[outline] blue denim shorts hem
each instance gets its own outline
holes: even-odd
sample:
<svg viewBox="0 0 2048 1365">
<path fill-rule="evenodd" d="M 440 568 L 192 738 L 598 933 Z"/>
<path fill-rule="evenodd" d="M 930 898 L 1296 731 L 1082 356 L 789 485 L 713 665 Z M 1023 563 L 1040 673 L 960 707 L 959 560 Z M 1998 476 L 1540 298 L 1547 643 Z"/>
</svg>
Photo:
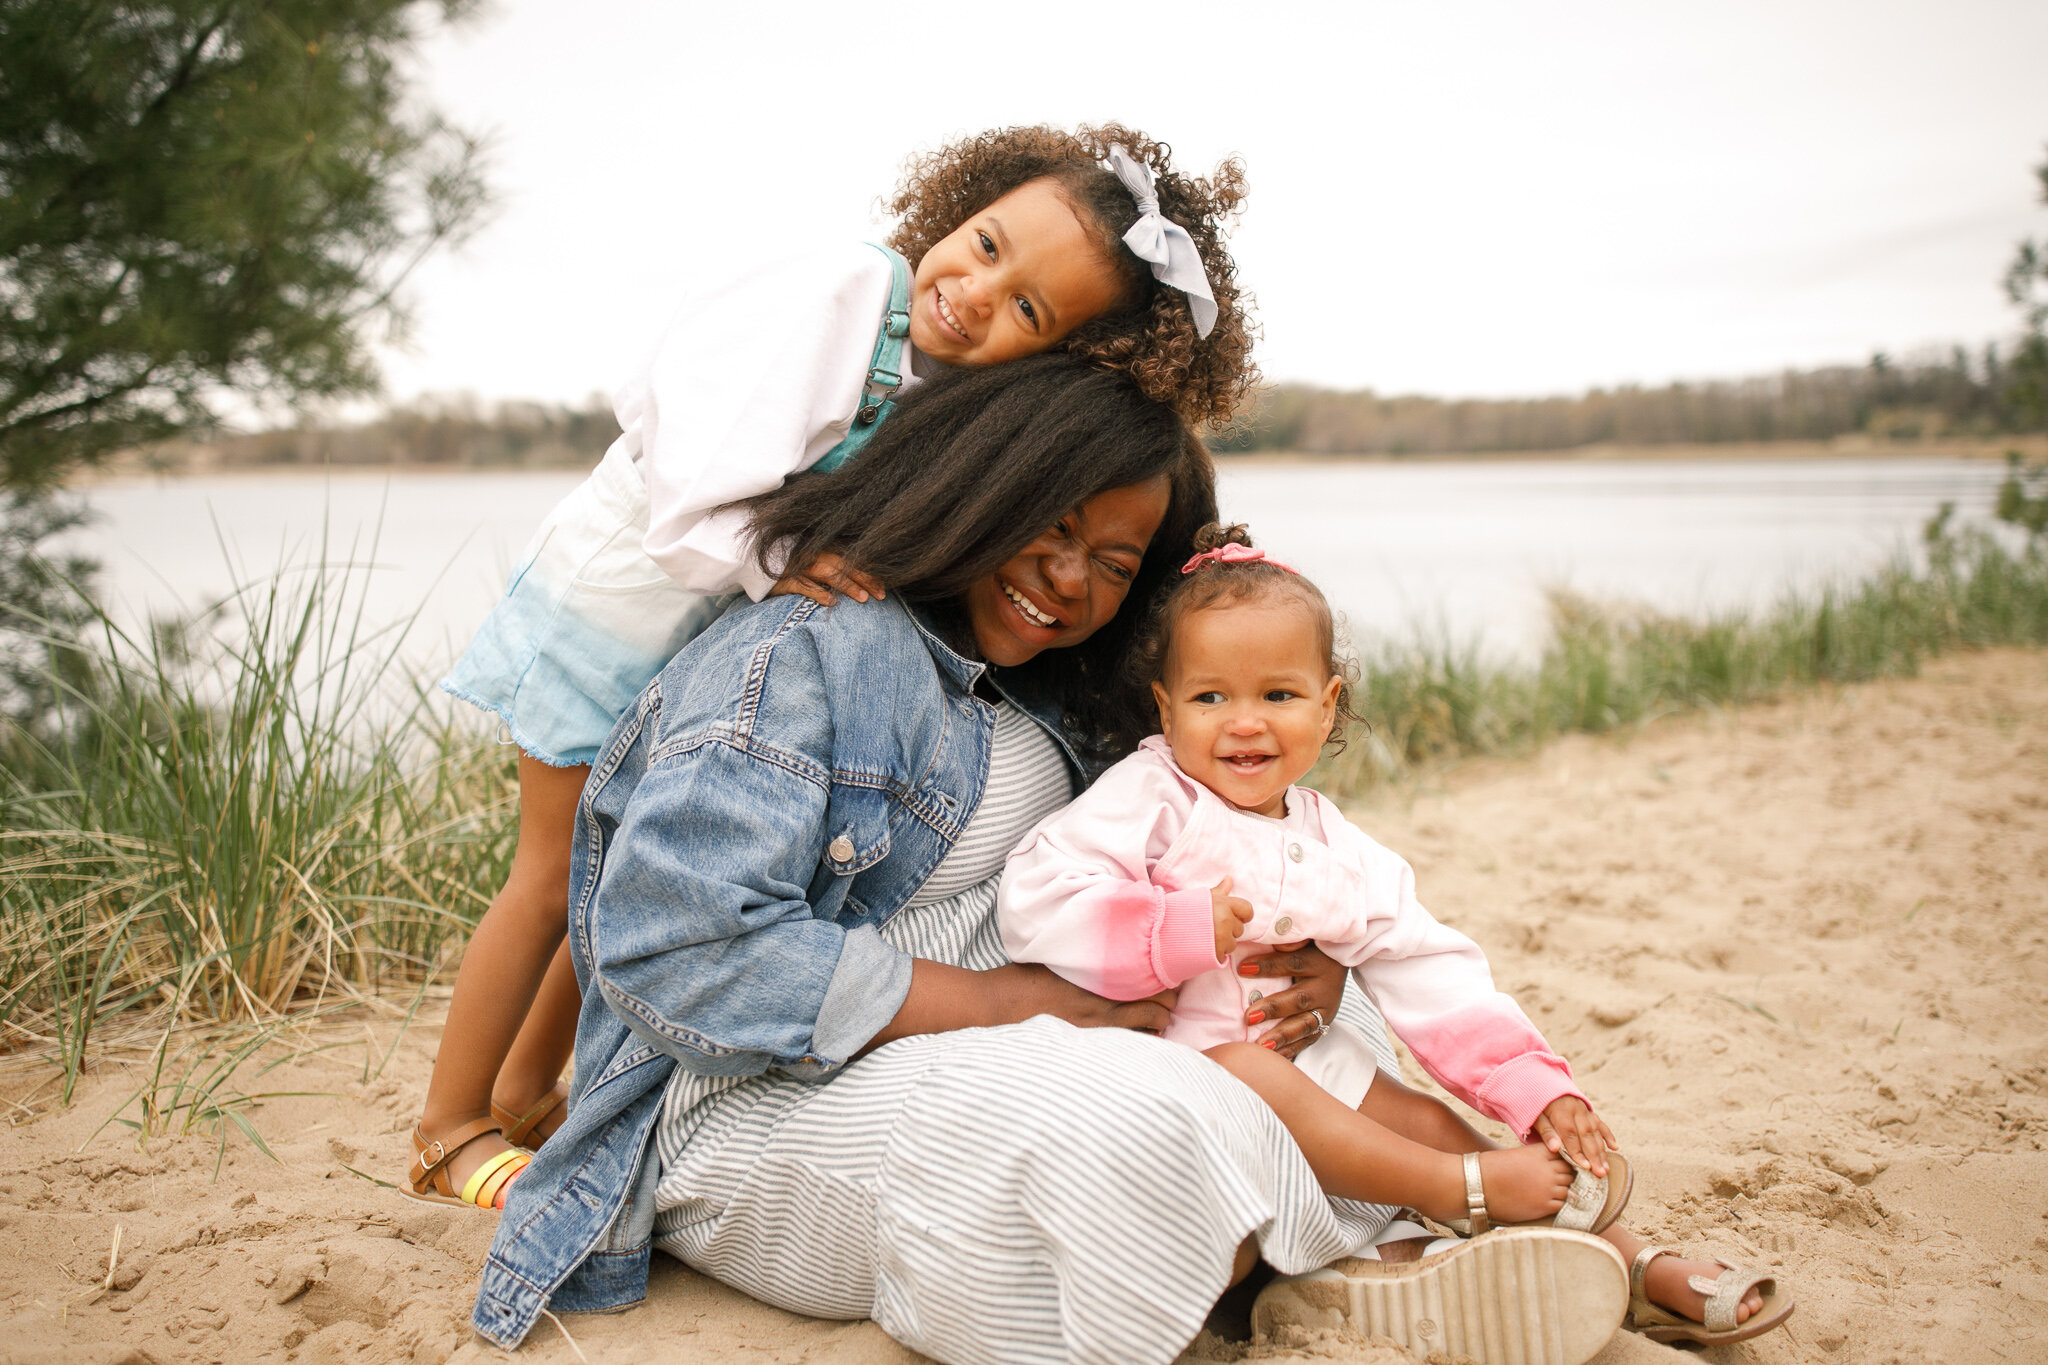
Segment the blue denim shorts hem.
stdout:
<svg viewBox="0 0 2048 1365">
<path fill-rule="evenodd" d="M 727 599 L 697 595 L 678 586 L 642 549 L 648 515 L 645 489 L 627 457 L 616 446 L 586 481 L 558 504 L 536 534 L 499 599 L 441 685 L 450 694 L 497 716 L 520 749 L 549 766 L 570 767 L 594 763 L 619 718 L 676 652 L 724 609 Z"/>
<path fill-rule="evenodd" d="M 537 738 L 526 733 L 513 718 L 508 709 L 458 685 L 452 678 L 443 678 L 438 684 L 441 690 L 451 696 L 497 717 L 510 739 L 523 753 L 544 765 L 556 768 L 566 768 L 593 765 L 600 746 L 590 747 L 587 756 L 573 756 L 585 752 L 579 749 L 570 756 L 561 756 L 546 749 Z"/>
</svg>

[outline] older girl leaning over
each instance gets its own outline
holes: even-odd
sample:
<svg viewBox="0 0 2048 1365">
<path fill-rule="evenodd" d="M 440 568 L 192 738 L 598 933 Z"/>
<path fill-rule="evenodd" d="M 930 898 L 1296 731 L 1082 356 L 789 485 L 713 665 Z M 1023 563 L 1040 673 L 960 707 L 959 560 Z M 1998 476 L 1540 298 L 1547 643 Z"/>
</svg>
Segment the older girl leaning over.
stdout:
<svg viewBox="0 0 2048 1365">
<path fill-rule="evenodd" d="M 898 397 L 942 369 L 988 367 L 1056 349 L 1127 374 L 1144 393 L 1194 421 L 1227 421 L 1257 374 L 1223 229 L 1243 197 L 1242 168 L 1228 161 L 1205 179 L 1175 169 L 1167 145 L 1115 124 L 1073 131 L 1039 127 L 991 129 L 914 159 L 889 206 L 899 220 L 886 248 L 848 240 L 772 260 L 709 262 L 647 367 L 614 397 L 623 433 L 588 480 L 548 516 L 491 614 L 443 687 L 495 714 L 521 750 L 518 846 L 509 876 L 467 946 L 415 1140 L 407 1187 L 419 1199 L 497 1206 L 535 1147 L 562 1121 L 559 1075 L 568 1058 L 578 999 L 563 938 L 575 800 L 609 731 L 666 661 L 740 592 L 762 598 L 787 571 L 830 578 L 829 563 L 747 553 L 743 524 L 720 507 L 771 490 L 796 471 L 836 468 L 888 426 Z"/>
</svg>

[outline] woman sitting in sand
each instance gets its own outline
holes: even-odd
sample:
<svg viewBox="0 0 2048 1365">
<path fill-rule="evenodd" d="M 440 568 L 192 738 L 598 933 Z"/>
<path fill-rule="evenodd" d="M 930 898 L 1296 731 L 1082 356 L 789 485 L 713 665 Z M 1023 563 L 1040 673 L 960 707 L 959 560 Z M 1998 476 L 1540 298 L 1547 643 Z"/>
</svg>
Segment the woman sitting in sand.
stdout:
<svg viewBox="0 0 2048 1365">
<path fill-rule="evenodd" d="M 816 1317 L 873 1319 L 897 1339 L 941 1360 L 1168 1361 L 1193 1337 L 1219 1294 L 1262 1257 L 1282 1271 L 1301 1272 L 1368 1249 L 1391 1211 L 1327 1198 L 1277 1118 L 1251 1091 L 1195 1052 L 1147 1035 L 1166 1026 L 1170 998 L 1119 1004 L 1005 959 L 992 915 L 997 874 L 1013 842 L 1149 729 L 1146 697 L 1122 677 L 1135 614 L 1118 610 L 1129 595 L 1148 597 L 1189 555 L 1194 529 L 1214 516 L 1212 469 L 1173 416 L 1112 376 L 1063 357 L 1039 357 L 998 372 L 948 374 L 913 395 L 861 462 L 754 500 L 755 543 L 797 563 L 829 551 L 890 586 L 886 599 L 832 605 L 787 595 L 730 613 L 663 671 L 600 755 L 580 810 L 569 936 L 585 998 L 570 1116 L 514 1187 L 478 1293 L 474 1322 L 489 1339 L 515 1345 L 542 1312 L 616 1308 L 643 1295 L 652 1244 L 765 1301 Z M 1489 1312 L 1558 1330 L 1558 1299 L 1501 1286 Z M 1327 1014 L 1336 1002 L 1327 977 L 1296 990 Z M 1543 1229 L 1505 1234 L 1564 1248 L 1578 1235 Z M 1322 1024 L 1289 1018 L 1288 1038 Z"/>
</svg>

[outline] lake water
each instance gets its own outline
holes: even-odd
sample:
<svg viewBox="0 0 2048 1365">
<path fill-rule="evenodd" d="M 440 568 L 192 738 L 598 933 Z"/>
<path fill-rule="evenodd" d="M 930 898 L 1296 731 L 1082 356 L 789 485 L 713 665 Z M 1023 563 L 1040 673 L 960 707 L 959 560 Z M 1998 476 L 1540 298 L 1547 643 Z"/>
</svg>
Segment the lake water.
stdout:
<svg viewBox="0 0 2048 1365">
<path fill-rule="evenodd" d="M 1946 499 L 1970 520 L 1984 520 L 2004 466 L 1987 460 L 1837 458 L 1813 460 L 1674 460 L 1225 463 L 1220 491 L 1226 517 L 1248 522 L 1259 542 L 1317 579 L 1359 635 L 1446 631 L 1499 657 L 1532 655 L 1546 634 L 1543 587 L 1554 584 L 1688 614 L 1766 604 L 1783 592 L 1865 573 L 1918 541 L 1923 521 Z M 264 473 L 95 483 L 85 493 L 99 520 L 75 542 L 103 561 L 109 598 L 129 621 L 201 605 L 244 582 L 317 559 L 324 533 L 327 560 L 366 565 L 365 620 L 384 624 L 417 612 L 407 656 L 436 669 L 458 653 L 544 513 L 582 477 L 576 473 Z"/>
</svg>

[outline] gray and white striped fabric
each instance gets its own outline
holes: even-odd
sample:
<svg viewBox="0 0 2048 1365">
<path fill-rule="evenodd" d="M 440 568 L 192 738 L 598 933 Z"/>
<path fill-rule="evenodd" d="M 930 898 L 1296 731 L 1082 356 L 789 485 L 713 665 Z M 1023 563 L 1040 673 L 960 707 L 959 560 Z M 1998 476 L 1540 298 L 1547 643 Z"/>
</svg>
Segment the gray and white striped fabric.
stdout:
<svg viewBox="0 0 2048 1365">
<path fill-rule="evenodd" d="M 735 1082 L 675 1074 L 660 1125 L 657 1245 L 703 1272 L 767 1302 L 819 1318 L 872 1318 L 894 1338 L 949 1365 L 1076 1361 L 1126 1365 L 1171 1361 L 1194 1335 L 1226 1281 L 1237 1246 L 1252 1233 L 1275 1268 L 1294 1274 L 1367 1249 L 1392 1211 L 1325 1197 L 1289 1135 L 1259 1098 L 1193 1049 L 1117 1029 L 1082 1030 L 1044 1015 L 1018 1025 L 923 1035 L 885 1045 L 823 1084 L 766 1076 Z M 996 884 L 1006 853 L 1037 820 L 1067 799 L 1065 770 L 1028 717 L 999 718 L 988 791 L 967 832 L 930 880 L 958 888 L 935 900 L 921 894 L 883 928 L 884 937 L 912 955 L 979 970 L 1006 963 L 993 915 Z M 1384 1026 L 1357 990 L 1348 990 L 1339 1021 L 1360 1028 L 1392 1070 Z"/>
<path fill-rule="evenodd" d="M 906 903 L 906 909 L 917 909 L 949 898 L 999 878 L 1010 852 L 1036 824 L 1071 801 L 1073 794 L 1064 759 L 1052 738 L 1026 714 L 1005 703 L 997 706 L 991 753 L 991 769 L 981 802 L 948 855 Z"/>
</svg>

